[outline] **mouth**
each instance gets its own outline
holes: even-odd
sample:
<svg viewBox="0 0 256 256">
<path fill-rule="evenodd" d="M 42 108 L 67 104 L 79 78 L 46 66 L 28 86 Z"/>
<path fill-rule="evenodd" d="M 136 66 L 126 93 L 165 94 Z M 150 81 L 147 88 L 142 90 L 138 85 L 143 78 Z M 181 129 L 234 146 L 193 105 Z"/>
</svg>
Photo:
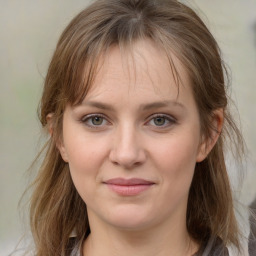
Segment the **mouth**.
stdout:
<svg viewBox="0 0 256 256">
<path fill-rule="evenodd" d="M 145 191 L 149 189 L 155 184 L 154 182 L 143 179 L 137 178 L 128 179 L 120 178 L 116 178 L 114 179 L 110 179 L 104 182 L 103 183 L 107 185 L 110 190 L 122 196 L 133 196 L 138 195 Z"/>
</svg>

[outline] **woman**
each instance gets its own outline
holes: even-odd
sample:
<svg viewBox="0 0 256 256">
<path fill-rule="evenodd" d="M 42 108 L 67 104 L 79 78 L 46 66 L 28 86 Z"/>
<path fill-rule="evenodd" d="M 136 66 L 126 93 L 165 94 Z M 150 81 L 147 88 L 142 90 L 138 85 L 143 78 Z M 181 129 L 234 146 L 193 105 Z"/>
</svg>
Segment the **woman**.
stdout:
<svg viewBox="0 0 256 256">
<path fill-rule="evenodd" d="M 227 86 L 225 82 L 225 70 L 217 43 L 202 21 L 190 8 L 175 0 L 100 0 L 93 3 L 74 18 L 61 35 L 48 70 L 40 107 L 40 120 L 51 136 L 45 149 L 46 153 L 34 185 L 34 191 L 31 199 L 30 220 L 36 255 L 82 255 L 86 256 L 101 255 L 228 255 L 227 246 L 232 246 L 241 254 L 240 235 L 235 216 L 232 195 L 224 158 L 224 145 L 229 140 L 234 143 L 239 155 L 243 155 L 243 140 L 228 110 Z"/>
</svg>

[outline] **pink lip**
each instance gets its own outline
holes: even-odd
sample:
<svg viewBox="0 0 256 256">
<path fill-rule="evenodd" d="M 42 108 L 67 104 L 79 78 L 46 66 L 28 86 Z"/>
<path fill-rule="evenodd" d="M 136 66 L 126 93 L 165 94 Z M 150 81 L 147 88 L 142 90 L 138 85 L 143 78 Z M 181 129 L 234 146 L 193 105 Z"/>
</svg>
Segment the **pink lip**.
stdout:
<svg viewBox="0 0 256 256">
<path fill-rule="evenodd" d="M 155 184 L 154 182 L 142 179 L 136 178 L 129 179 L 119 178 L 114 178 L 116 179 L 111 179 L 104 182 L 110 189 L 120 195 L 125 196 L 134 196 L 139 194 L 148 189 L 153 185 Z"/>
</svg>

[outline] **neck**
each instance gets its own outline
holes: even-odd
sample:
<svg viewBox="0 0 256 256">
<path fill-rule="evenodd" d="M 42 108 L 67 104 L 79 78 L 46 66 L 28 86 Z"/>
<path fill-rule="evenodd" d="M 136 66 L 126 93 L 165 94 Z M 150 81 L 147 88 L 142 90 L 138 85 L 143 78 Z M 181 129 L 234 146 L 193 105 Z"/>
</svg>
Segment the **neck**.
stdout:
<svg viewBox="0 0 256 256">
<path fill-rule="evenodd" d="M 185 222 L 177 222 L 172 225 L 158 225 L 154 228 L 137 231 L 133 230 L 120 230 L 114 227 L 109 226 L 109 227 L 102 228 L 102 226 L 93 225 L 91 228 L 91 233 L 84 243 L 83 250 L 83 255 L 90 256 L 128 256 L 132 255 L 141 256 L 164 256 L 168 255 L 183 256 L 192 256 L 198 249 L 198 244 L 191 239 L 185 226 L 181 224 Z"/>
</svg>

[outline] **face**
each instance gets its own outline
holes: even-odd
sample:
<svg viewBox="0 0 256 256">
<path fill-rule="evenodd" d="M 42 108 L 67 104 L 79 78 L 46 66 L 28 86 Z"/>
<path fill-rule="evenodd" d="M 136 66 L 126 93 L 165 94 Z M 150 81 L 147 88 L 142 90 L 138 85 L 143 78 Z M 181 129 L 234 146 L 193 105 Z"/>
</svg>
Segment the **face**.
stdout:
<svg viewBox="0 0 256 256">
<path fill-rule="evenodd" d="M 187 200 L 196 162 L 202 161 L 206 157 L 205 146 L 201 141 L 199 114 L 192 93 L 188 76 L 180 61 L 173 56 L 174 64 L 182 79 L 179 90 L 171 71 L 168 60 L 164 53 L 148 41 L 140 41 L 134 45 L 133 58 L 121 55 L 118 47 L 113 47 L 102 63 L 92 87 L 81 104 L 75 107 L 67 106 L 64 113 L 63 124 L 63 139 L 59 147 L 62 157 L 69 165 L 71 174 L 75 187 L 87 206 L 89 220 L 119 228 L 133 230 L 150 228 L 161 223 L 167 225 L 172 223 L 185 225 Z"/>
</svg>

